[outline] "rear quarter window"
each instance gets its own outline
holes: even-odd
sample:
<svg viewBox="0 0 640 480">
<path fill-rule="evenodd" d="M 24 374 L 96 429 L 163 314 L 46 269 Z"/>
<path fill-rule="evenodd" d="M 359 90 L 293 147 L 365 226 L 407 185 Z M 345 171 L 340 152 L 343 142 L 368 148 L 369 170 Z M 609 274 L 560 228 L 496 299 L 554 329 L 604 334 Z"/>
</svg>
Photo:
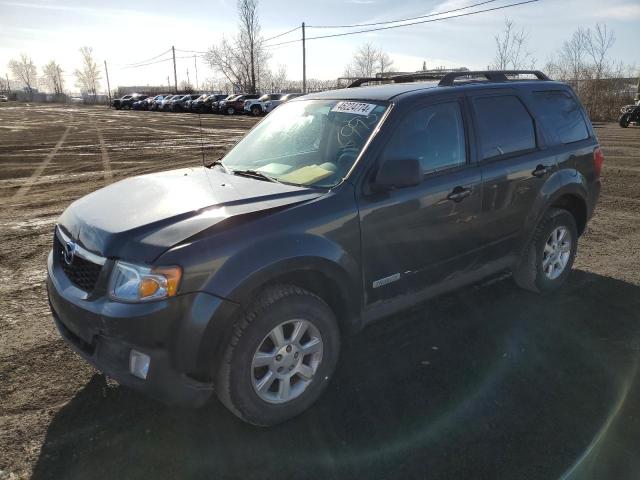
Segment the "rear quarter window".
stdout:
<svg viewBox="0 0 640 480">
<path fill-rule="evenodd" d="M 568 92 L 558 91 L 539 91 L 533 92 L 533 96 L 536 106 L 536 114 L 540 121 L 545 127 L 551 137 L 552 144 L 567 144 L 577 142 L 588 138 L 589 134 L 585 120 L 582 114 L 580 106 Z"/>
<path fill-rule="evenodd" d="M 482 160 L 533 150 L 536 146 L 536 139 L 533 119 L 517 96 L 511 95 L 477 97 L 474 102 L 480 146 L 480 156 Z"/>
</svg>

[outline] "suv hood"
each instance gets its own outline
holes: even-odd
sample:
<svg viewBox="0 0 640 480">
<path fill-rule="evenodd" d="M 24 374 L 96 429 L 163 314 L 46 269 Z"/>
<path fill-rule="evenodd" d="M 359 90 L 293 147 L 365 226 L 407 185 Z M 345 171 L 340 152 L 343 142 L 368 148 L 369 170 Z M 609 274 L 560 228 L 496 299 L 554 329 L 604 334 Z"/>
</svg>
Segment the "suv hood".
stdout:
<svg viewBox="0 0 640 480">
<path fill-rule="evenodd" d="M 303 187 L 293 186 L 226 174 L 222 170 L 199 167 L 181 169 L 129 178 L 100 189 L 72 203 L 63 213 L 59 220 L 59 226 L 72 238 L 89 251 L 110 258 L 119 258 L 150 263 L 169 248 L 231 217 L 260 214 L 317 198 L 325 192 Z"/>
</svg>

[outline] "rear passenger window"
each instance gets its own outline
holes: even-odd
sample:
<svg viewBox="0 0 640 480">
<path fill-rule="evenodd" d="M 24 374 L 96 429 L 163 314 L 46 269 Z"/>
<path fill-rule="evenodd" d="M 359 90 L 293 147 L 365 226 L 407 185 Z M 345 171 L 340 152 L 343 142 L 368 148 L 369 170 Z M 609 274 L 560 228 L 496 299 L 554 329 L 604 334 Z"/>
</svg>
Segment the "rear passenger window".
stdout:
<svg viewBox="0 0 640 480">
<path fill-rule="evenodd" d="M 537 116 L 546 127 L 553 138 L 555 144 L 561 143 L 567 144 L 586 139 L 589 135 L 585 121 L 580 108 L 576 101 L 566 92 L 560 91 L 539 91 L 533 93 L 536 103 Z"/>
<path fill-rule="evenodd" d="M 475 98 L 474 105 L 476 114 L 480 144 L 480 159 L 486 159 L 534 149 L 536 145 L 533 120 L 522 103 L 516 96 L 510 95 L 503 96 L 492 96 Z"/>
<path fill-rule="evenodd" d="M 464 125 L 459 102 L 453 101 L 441 103 L 417 109 L 404 117 L 386 148 L 384 157 L 390 159 L 419 159 L 423 172 L 428 173 L 464 164 L 466 160 L 466 149 Z"/>
</svg>

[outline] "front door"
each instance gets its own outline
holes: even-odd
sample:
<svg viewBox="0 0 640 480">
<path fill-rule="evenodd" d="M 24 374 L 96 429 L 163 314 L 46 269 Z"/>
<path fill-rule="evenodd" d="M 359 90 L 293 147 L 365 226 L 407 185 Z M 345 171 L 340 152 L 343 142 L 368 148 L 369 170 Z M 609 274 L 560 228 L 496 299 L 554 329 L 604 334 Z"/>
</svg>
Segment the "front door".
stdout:
<svg viewBox="0 0 640 480">
<path fill-rule="evenodd" d="M 424 173 L 423 181 L 419 185 L 380 193 L 364 192 L 358 197 L 362 240 L 362 256 L 364 289 L 366 294 L 365 305 L 423 290 L 436 283 L 453 277 L 473 266 L 477 252 L 477 219 L 481 205 L 481 176 L 479 167 L 470 161 L 462 98 L 448 96 L 414 108 L 410 112 L 395 113 L 403 116 L 394 128 L 393 133 L 383 150 L 378 163 L 410 158 L 419 159 Z"/>
</svg>

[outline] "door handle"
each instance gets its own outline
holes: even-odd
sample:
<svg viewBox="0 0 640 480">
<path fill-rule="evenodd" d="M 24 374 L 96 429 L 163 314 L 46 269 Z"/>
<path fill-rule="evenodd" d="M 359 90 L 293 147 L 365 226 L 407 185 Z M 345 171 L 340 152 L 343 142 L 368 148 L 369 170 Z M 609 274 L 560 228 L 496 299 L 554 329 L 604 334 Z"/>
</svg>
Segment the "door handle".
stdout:
<svg viewBox="0 0 640 480">
<path fill-rule="evenodd" d="M 535 170 L 531 172 L 532 175 L 536 177 L 540 178 L 547 174 L 551 169 L 550 167 L 540 164 L 535 168 Z"/>
<path fill-rule="evenodd" d="M 465 198 L 471 195 L 472 190 L 469 188 L 465 188 L 460 186 L 456 186 L 453 190 L 446 198 L 455 202 L 461 202 Z"/>
</svg>

